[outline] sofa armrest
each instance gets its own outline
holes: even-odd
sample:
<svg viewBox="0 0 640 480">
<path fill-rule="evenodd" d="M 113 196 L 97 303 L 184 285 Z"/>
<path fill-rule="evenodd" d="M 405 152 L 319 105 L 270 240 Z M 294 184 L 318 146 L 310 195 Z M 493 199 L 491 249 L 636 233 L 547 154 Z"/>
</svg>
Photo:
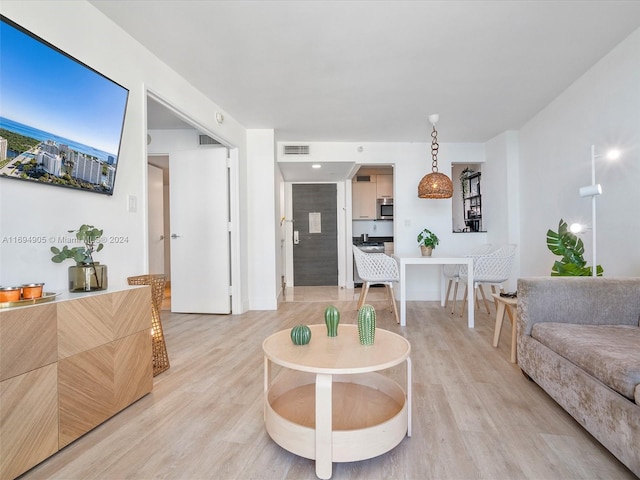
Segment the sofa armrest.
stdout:
<svg viewBox="0 0 640 480">
<path fill-rule="evenodd" d="M 534 324 L 540 322 L 551 322 L 602 325 L 639 325 L 640 315 L 640 278 L 574 277 L 533 277 L 518 279 L 518 335 L 529 335 Z"/>
</svg>

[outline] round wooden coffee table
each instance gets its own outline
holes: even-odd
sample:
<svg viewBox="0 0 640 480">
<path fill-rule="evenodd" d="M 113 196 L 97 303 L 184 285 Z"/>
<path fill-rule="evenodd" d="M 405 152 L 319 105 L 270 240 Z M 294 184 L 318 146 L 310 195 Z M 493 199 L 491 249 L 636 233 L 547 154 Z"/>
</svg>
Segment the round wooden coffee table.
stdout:
<svg viewBox="0 0 640 480">
<path fill-rule="evenodd" d="M 294 345 L 290 338 L 290 330 L 283 330 L 272 335 L 263 341 L 264 361 L 264 414 L 266 430 L 274 441 L 290 452 L 316 461 L 316 475 L 323 480 L 332 476 L 332 462 L 350 462 L 374 457 L 383 454 L 398 445 L 406 435 L 411 437 L 411 376 L 410 343 L 403 336 L 377 328 L 374 346 L 364 346 L 360 344 L 356 325 L 340 324 L 337 337 L 327 337 L 326 325 L 311 325 L 312 336 L 309 345 Z M 395 381 L 377 372 L 398 365 L 406 361 L 406 391 Z M 287 368 L 272 381 L 272 363 Z"/>
</svg>

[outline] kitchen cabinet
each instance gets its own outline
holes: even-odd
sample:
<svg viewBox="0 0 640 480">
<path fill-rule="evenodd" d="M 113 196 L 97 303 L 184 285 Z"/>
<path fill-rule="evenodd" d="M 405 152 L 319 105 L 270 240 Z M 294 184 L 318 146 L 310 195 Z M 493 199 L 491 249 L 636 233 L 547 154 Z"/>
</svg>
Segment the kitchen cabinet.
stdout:
<svg viewBox="0 0 640 480">
<path fill-rule="evenodd" d="M 393 198 L 393 175 L 388 175 L 377 175 L 376 192 L 377 198 Z"/>
<path fill-rule="evenodd" d="M 352 185 L 352 220 L 371 220 L 376 219 L 376 199 L 377 191 L 375 182 L 354 182 Z"/>
</svg>

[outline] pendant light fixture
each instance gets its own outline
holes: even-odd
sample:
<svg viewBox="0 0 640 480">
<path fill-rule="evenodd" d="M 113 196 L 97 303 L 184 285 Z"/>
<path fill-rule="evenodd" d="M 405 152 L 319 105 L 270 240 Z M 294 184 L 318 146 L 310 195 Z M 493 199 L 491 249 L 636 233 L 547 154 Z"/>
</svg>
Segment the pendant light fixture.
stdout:
<svg viewBox="0 0 640 480">
<path fill-rule="evenodd" d="M 435 126 L 439 119 L 439 114 L 433 114 L 429 116 L 429 121 L 433 124 L 433 129 L 431 134 L 432 140 L 431 146 L 432 164 L 432 172 L 424 176 L 420 182 L 418 188 L 418 198 L 438 199 L 451 198 L 453 194 L 453 185 L 451 179 L 446 175 L 438 172 L 437 161 L 438 150 L 439 146 L 437 140 L 437 132 Z"/>
</svg>

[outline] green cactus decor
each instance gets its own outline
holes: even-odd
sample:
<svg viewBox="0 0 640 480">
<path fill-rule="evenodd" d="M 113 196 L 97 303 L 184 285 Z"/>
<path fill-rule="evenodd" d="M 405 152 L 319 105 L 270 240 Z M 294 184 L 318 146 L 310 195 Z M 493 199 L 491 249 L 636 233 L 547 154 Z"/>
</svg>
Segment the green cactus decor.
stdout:
<svg viewBox="0 0 640 480">
<path fill-rule="evenodd" d="M 305 325 L 297 325 L 292 328 L 291 333 L 291 338 L 292 342 L 296 345 L 305 345 L 309 343 L 311 338 L 311 331 L 309 327 Z"/>
<path fill-rule="evenodd" d="M 373 345 L 375 339 L 376 319 L 376 315 L 374 307 L 368 304 L 364 304 L 358 311 L 358 330 L 360 343 L 363 345 Z"/>
<path fill-rule="evenodd" d="M 327 335 L 330 337 L 336 337 L 338 334 L 338 326 L 340 318 L 340 314 L 338 310 L 335 306 L 331 305 L 325 309 L 324 315 L 325 321 L 327 328 Z"/>
</svg>

